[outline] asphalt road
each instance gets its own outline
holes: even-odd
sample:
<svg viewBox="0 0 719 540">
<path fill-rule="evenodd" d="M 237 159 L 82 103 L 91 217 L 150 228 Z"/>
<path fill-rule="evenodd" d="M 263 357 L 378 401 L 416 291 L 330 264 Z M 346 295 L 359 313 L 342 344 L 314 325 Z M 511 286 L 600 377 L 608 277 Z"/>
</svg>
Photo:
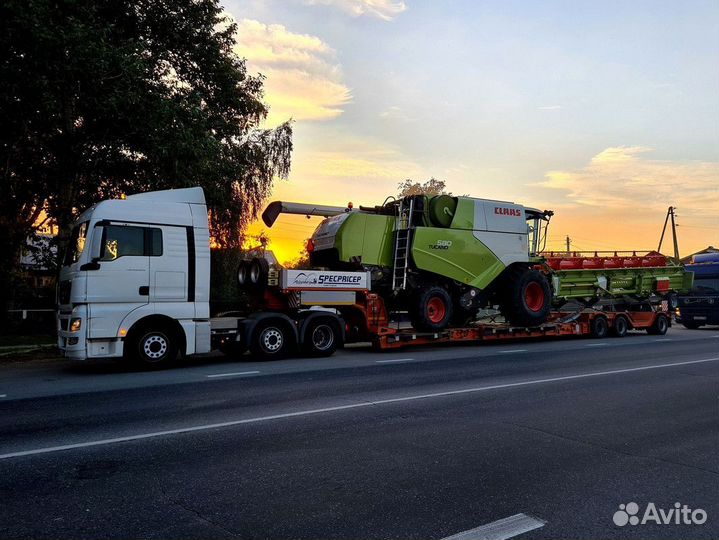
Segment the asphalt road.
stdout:
<svg viewBox="0 0 719 540">
<path fill-rule="evenodd" d="M 439 539 L 470 530 L 460 538 L 508 538 L 523 532 L 519 538 L 719 538 L 719 330 L 690 331 L 674 327 L 663 337 L 634 334 L 622 339 L 521 342 L 477 346 L 411 349 L 385 354 L 348 349 L 329 359 L 299 359 L 268 363 L 211 358 L 194 360 L 183 368 L 151 373 L 125 373 L 115 364 L 74 365 L 57 361 L 0 365 L 0 538 L 398 538 Z M 612 521 L 616 511 L 634 501 L 641 519 L 650 503 L 666 514 L 678 503 L 706 513 L 704 524 L 653 523 L 619 526 Z"/>
</svg>

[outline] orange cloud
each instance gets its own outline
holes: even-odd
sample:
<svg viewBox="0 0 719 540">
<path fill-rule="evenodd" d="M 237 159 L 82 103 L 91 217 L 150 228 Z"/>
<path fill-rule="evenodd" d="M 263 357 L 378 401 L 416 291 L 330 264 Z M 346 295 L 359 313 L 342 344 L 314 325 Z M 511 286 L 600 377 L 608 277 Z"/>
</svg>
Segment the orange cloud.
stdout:
<svg viewBox="0 0 719 540">
<path fill-rule="evenodd" d="M 247 59 L 249 70 L 257 70 L 266 76 L 264 84 L 266 102 L 271 106 L 267 124 L 275 125 L 291 118 L 298 120 L 320 120 L 332 118 L 342 114 L 344 105 L 351 101 L 351 90 L 343 83 L 341 67 L 336 61 L 334 50 L 316 36 L 294 33 L 279 24 L 267 25 L 255 20 L 245 19 L 238 22 L 238 44 L 235 50 L 238 55 Z"/>
<path fill-rule="evenodd" d="M 667 207 L 674 206 L 678 208 L 679 236 L 682 255 L 719 242 L 719 163 L 706 161 L 678 161 L 651 159 L 652 148 L 637 146 L 609 147 L 593 157 L 585 167 L 572 170 L 554 170 L 547 173 L 544 180 L 531 186 L 542 188 L 540 192 L 557 212 L 552 228 L 555 249 L 562 245 L 562 236 L 567 235 L 575 238 L 576 244 L 585 249 L 656 248 Z"/>
</svg>

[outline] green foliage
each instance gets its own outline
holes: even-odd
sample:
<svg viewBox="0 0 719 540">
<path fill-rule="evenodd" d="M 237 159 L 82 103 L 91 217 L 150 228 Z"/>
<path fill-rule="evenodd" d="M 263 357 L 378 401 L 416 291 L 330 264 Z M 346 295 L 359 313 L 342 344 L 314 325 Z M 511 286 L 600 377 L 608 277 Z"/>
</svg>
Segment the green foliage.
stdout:
<svg viewBox="0 0 719 540">
<path fill-rule="evenodd" d="M 303 242 L 303 248 L 298 252 L 298 256 L 294 259 L 289 262 L 285 265 L 287 268 L 294 269 L 310 269 L 310 255 L 307 249 L 309 238 Z"/>
<path fill-rule="evenodd" d="M 408 179 L 398 184 L 398 198 L 413 195 L 436 195 L 443 194 L 452 195 L 452 193 L 446 191 L 446 184 L 443 180 L 438 180 L 432 177 L 430 179 L 423 183 L 418 182 Z"/>
<path fill-rule="evenodd" d="M 248 75 L 244 60 L 234 55 L 236 25 L 226 18 L 218 0 L 139 0 L 131 3 L 106 0 L 6 0 L 0 4 L 0 86 L 0 162 L 3 166 L 0 187 L 0 258 L 0 267 L 13 268 L 22 245 L 44 212 L 59 225 L 60 239 L 65 238 L 76 213 L 103 198 L 151 190 L 199 185 L 204 187 L 210 209 L 212 234 L 221 246 L 240 246 L 243 228 L 256 216 L 275 179 L 289 174 L 292 130 L 290 121 L 274 129 L 260 129 L 268 110 L 262 101 L 263 77 Z"/>
</svg>

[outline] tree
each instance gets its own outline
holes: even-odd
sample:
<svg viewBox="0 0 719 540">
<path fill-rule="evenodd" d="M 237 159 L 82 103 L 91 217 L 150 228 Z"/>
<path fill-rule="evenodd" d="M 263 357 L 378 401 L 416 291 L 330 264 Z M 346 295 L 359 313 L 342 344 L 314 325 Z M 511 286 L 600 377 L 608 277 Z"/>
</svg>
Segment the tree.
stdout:
<svg viewBox="0 0 719 540">
<path fill-rule="evenodd" d="M 310 254 L 307 246 L 308 246 L 310 240 L 308 237 L 303 243 L 303 247 L 298 252 L 297 257 L 288 262 L 285 266 L 291 269 L 310 269 Z"/>
<path fill-rule="evenodd" d="M 211 231 L 217 244 L 224 247 L 240 246 L 243 229 L 257 214 L 276 177 L 285 178 L 289 174 L 292 130 L 289 121 L 272 130 L 260 128 L 268 110 L 263 101 L 263 76 L 249 76 L 244 60 L 234 55 L 236 25 L 225 16 L 218 0 L 138 0 L 130 3 L 107 0 L 5 0 L 0 7 L 0 93 L 2 182 L 0 189 L 0 287 L 5 292 L 25 240 L 46 216 L 58 225 L 60 244 L 67 238 L 75 214 L 100 199 L 149 190 L 199 185 L 204 188 L 211 216 Z"/>
<path fill-rule="evenodd" d="M 446 191 L 446 185 L 444 181 L 435 179 L 433 176 L 430 179 L 423 183 L 418 182 L 408 179 L 398 184 L 399 193 L 398 194 L 398 198 L 413 195 L 418 195 L 422 194 L 427 195 L 436 195 L 443 194 L 452 195 L 452 193 Z"/>
</svg>

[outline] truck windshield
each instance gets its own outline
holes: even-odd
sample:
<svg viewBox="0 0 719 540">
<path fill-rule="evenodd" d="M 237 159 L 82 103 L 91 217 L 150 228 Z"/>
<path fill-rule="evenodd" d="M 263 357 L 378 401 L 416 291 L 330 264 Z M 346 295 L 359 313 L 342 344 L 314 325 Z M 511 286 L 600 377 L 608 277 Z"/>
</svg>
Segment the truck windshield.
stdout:
<svg viewBox="0 0 719 540">
<path fill-rule="evenodd" d="M 88 222 L 82 222 L 74 227 L 71 234 L 69 243 L 64 258 L 64 265 L 68 266 L 78 261 L 85 247 L 87 235 Z"/>
<path fill-rule="evenodd" d="M 707 277 L 695 278 L 694 283 L 694 289 L 699 292 L 712 292 L 719 293 L 719 276 L 714 276 L 712 277 Z"/>
</svg>

